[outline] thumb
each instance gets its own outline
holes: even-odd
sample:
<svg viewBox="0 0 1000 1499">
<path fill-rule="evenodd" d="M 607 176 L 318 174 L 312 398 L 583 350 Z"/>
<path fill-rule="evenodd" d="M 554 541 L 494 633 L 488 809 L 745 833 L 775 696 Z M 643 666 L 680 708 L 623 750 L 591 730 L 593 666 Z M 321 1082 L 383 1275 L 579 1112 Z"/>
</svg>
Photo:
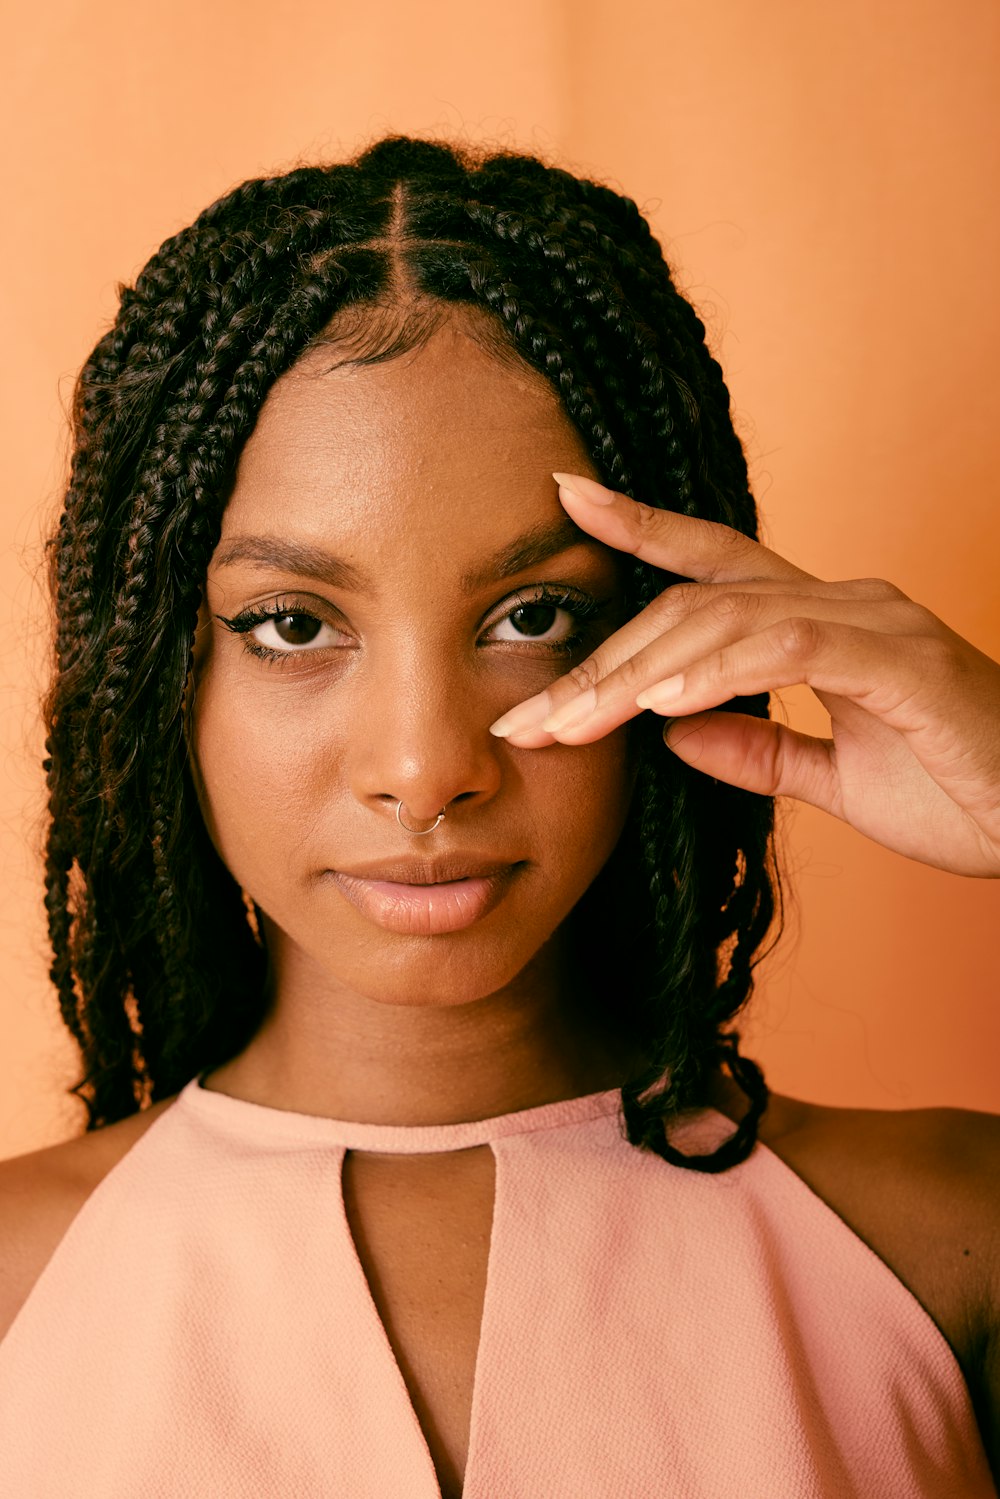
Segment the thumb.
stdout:
<svg viewBox="0 0 1000 1499">
<path fill-rule="evenodd" d="M 666 721 L 663 731 L 664 743 L 684 763 L 720 781 L 766 796 L 789 795 L 832 812 L 836 786 L 832 741 L 813 738 L 771 720 L 727 712 L 708 711 Z"/>
</svg>

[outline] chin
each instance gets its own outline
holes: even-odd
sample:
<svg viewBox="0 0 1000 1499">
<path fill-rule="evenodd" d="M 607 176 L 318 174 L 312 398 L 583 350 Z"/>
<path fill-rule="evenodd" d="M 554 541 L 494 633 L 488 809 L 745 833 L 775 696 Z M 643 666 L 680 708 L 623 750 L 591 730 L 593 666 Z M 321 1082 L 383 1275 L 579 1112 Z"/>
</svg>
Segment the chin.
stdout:
<svg viewBox="0 0 1000 1499">
<path fill-rule="evenodd" d="M 465 942 L 460 950 L 452 938 L 401 940 L 409 950 L 387 955 L 385 964 L 370 963 L 345 973 L 340 965 L 331 965 L 329 970 L 338 983 L 377 1002 L 395 1006 L 429 1008 L 452 1008 L 487 998 L 508 986 L 531 964 L 535 953 L 484 948 L 481 941 Z"/>
</svg>

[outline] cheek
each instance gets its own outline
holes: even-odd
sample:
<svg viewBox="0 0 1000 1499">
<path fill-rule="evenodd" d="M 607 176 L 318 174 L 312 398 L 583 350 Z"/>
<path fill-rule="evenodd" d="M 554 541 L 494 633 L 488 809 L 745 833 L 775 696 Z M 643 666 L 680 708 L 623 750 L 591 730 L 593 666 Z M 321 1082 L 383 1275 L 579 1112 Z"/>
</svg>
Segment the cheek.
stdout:
<svg viewBox="0 0 1000 1499">
<path fill-rule="evenodd" d="M 624 726 L 590 745 L 573 747 L 556 744 L 535 750 L 515 750 L 521 781 L 518 798 L 524 800 L 517 819 L 521 828 L 532 829 L 538 851 L 555 876 L 578 886 L 581 894 L 603 866 L 618 841 L 628 815 L 633 787 L 632 770 L 627 750 L 627 735 Z"/>
<path fill-rule="evenodd" d="M 205 825 L 218 854 L 241 886 L 257 888 L 259 870 L 270 868 L 275 874 L 286 875 L 283 852 L 308 814 L 313 767 L 303 736 L 282 720 L 253 712 L 238 684 L 228 679 L 225 672 L 206 668 L 199 680 L 189 716 L 188 741 L 192 772 Z"/>
</svg>

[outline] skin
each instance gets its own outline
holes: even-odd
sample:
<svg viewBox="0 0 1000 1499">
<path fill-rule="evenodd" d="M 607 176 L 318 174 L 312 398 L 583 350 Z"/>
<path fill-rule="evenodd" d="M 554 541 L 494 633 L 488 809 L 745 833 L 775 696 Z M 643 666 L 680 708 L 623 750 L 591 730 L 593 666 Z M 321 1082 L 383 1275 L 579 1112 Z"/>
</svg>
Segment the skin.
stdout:
<svg viewBox="0 0 1000 1499">
<path fill-rule="evenodd" d="M 646 505 L 602 486 L 590 475 L 558 474 L 562 504 L 580 525 L 615 548 L 694 581 L 669 587 L 585 660 L 491 725 L 491 732 L 521 746 L 592 745 L 648 708 L 667 716 L 663 737 L 674 753 L 701 772 L 759 794 L 795 797 L 825 810 L 892 851 L 958 875 L 1000 878 L 1000 665 L 883 578 L 825 582 L 727 526 Z M 818 739 L 771 720 L 712 710 L 732 699 L 801 683 L 809 685 L 831 717 L 831 738 Z"/>
<path fill-rule="evenodd" d="M 639 1059 L 623 1058 L 574 964 L 570 911 L 616 845 L 632 790 L 625 726 L 646 708 L 664 715 L 669 750 L 703 772 L 758 792 L 807 800 L 901 855 L 971 878 L 1000 876 L 1000 666 L 882 579 L 824 582 L 725 527 L 643 505 L 600 486 L 550 387 L 533 372 L 493 361 L 455 320 L 418 352 L 373 368 L 324 373 L 330 355 L 310 356 L 276 386 L 244 451 L 199 625 L 189 722 L 192 762 L 207 824 L 224 860 L 261 909 L 270 958 L 271 1014 L 242 1055 L 209 1076 L 208 1086 L 270 1107 L 373 1122 L 417 1124 L 480 1118 L 617 1085 Z M 829 1109 L 772 1095 L 759 1135 L 878 1253 L 933 1317 L 960 1359 L 995 1475 L 1000 1473 L 1000 1357 L 996 1118 L 963 1110 L 870 1111 Z M 524 860 L 527 876 L 487 920 L 461 934 L 404 940 L 370 924 L 329 885 L 329 865 L 459 848 Z M 0 1337 L 85 1196 L 173 1097 L 93 1135 L 7 1164 L 0 1180 L 15 1209 L 0 1216 L 0 1264 L 14 1267 L 0 1296 Z M 577 657 L 552 656 L 512 628 L 515 588 L 549 581 L 612 597 L 627 553 L 693 581 L 669 589 L 627 623 L 610 610 Z M 288 670 L 256 662 L 217 617 L 290 595 L 344 631 L 342 639 Z M 351 594 L 275 568 L 222 566 L 224 546 L 251 530 L 320 545 L 374 574 L 378 594 Z M 459 576 L 534 523 L 571 516 L 580 546 L 465 596 Z M 735 696 L 807 682 L 831 715 L 831 738 L 816 740 L 780 724 L 712 711 Z M 490 1192 L 464 1174 L 446 1183 L 475 1235 Z M 400 831 L 392 813 L 399 797 L 416 818 L 449 809 L 440 834 L 419 843 Z M 49 1155 L 57 1185 L 25 1232 L 23 1201 L 39 1178 L 37 1155 Z M 712 1102 L 735 1121 L 746 1108 L 742 1093 L 721 1081 Z M 381 1178 L 389 1227 L 399 1223 L 401 1173 Z M 682 691 L 667 699 L 650 689 L 681 675 Z M 460 1174 L 474 1152 L 456 1152 Z"/>
<path fill-rule="evenodd" d="M 552 469 L 593 472 L 582 443 L 549 384 L 531 369 L 497 361 L 451 316 L 422 347 L 380 365 L 333 369 L 330 350 L 311 351 L 271 389 L 240 459 L 199 617 L 189 728 L 193 768 L 207 827 L 226 866 L 263 913 L 272 1007 L 245 1051 L 210 1075 L 205 1085 L 270 1107 L 374 1123 L 431 1124 L 477 1119 L 619 1085 L 638 1060 L 623 1050 L 573 962 L 568 915 L 613 851 L 626 819 L 634 782 L 625 729 L 540 756 L 489 734 L 497 715 L 551 683 L 622 624 L 620 553 L 569 524 L 571 549 L 465 594 L 461 577 L 543 520 L 566 523 Z M 328 874 L 369 860 L 440 856 L 455 849 L 524 863 L 501 904 L 464 931 L 409 937 L 384 930 L 350 904 Z M 234 537 L 273 536 L 322 548 L 371 576 L 375 591 L 353 592 L 268 562 L 222 563 Z M 291 607 L 325 623 L 315 647 L 269 665 L 244 651 L 245 639 L 281 648 L 274 624 L 240 636 L 221 623 L 253 605 Z M 520 633 L 510 615 L 522 593 L 545 582 L 611 601 L 600 620 L 581 622 L 552 607 Z M 394 813 L 400 798 L 415 827 L 447 808 L 445 822 L 426 840 L 400 829 Z M 546 645 L 581 628 L 587 633 L 573 655 Z"/>
</svg>

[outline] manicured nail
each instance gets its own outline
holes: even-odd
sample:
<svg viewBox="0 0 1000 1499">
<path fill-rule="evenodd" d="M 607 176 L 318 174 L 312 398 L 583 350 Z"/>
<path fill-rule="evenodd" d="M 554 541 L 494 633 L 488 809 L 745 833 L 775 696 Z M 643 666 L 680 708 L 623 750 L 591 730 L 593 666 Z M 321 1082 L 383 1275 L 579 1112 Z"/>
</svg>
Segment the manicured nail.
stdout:
<svg viewBox="0 0 1000 1499">
<path fill-rule="evenodd" d="M 637 707 L 658 711 L 674 703 L 684 694 L 684 674 L 678 674 L 646 689 L 635 698 Z"/>
<path fill-rule="evenodd" d="M 489 729 L 490 733 L 497 737 L 505 737 L 512 733 L 520 733 L 537 727 L 550 711 L 551 701 L 548 691 L 544 690 L 515 707 L 492 724 Z"/>
<path fill-rule="evenodd" d="M 557 732 L 574 726 L 590 716 L 597 704 L 597 697 L 595 688 L 589 688 L 552 713 L 542 721 L 540 727 L 546 732 Z"/>
<path fill-rule="evenodd" d="M 579 498 L 598 505 L 609 505 L 614 502 L 615 493 L 588 477 L 554 472 L 553 475 L 561 489 L 565 490 L 572 498 Z"/>
</svg>

